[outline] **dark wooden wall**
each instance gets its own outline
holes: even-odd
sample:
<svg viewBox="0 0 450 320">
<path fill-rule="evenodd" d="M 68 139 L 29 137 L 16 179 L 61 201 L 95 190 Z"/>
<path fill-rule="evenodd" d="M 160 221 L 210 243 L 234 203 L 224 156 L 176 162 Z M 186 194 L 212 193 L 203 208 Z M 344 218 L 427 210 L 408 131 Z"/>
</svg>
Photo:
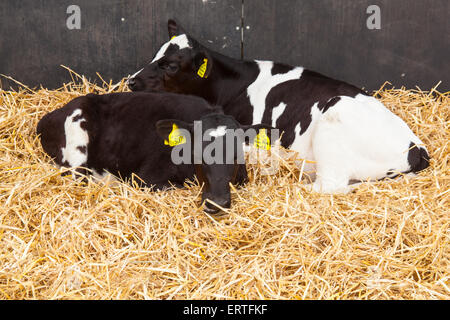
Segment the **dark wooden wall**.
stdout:
<svg viewBox="0 0 450 320">
<path fill-rule="evenodd" d="M 0 5 L 0 73 L 8 75 L 29 86 L 58 87 L 71 79 L 67 71 L 59 66 L 64 65 L 93 80 L 97 79 L 96 72 L 100 73 L 105 80 L 119 81 L 123 76 L 133 73 L 148 62 L 162 43 L 167 41 L 167 18 L 175 17 L 185 29 L 207 46 L 220 52 L 238 58 L 255 59 L 269 59 L 307 67 L 371 90 L 378 88 L 387 80 L 398 86 L 404 85 L 413 89 L 416 85 L 423 89 L 429 89 L 442 80 L 440 91 L 448 91 L 450 86 L 450 29 L 448 16 L 450 8 L 450 1 L 445 0 L 221 0 L 10 0 L 1 0 Z M 381 7 L 381 30 L 368 30 L 366 26 L 367 8 L 371 3 Z M 69 30 L 66 26 L 67 6 L 75 4 L 81 7 L 81 30 Z M 12 82 L 0 77 L 3 88 L 16 87 Z M 240 23 L 244 24 L 242 43 Z"/>
<path fill-rule="evenodd" d="M 245 59 L 269 59 L 307 67 L 325 74 L 372 90 L 380 87 L 386 80 L 398 87 L 402 85 L 413 89 L 417 84 L 421 89 L 428 90 L 441 81 L 440 91 L 450 89 L 450 0 L 283 0 L 279 1 L 267 0 L 245 0 L 245 23 L 250 29 L 245 28 Z M 365 24 L 369 15 L 365 12 L 370 5 L 378 5 L 381 10 L 381 30 L 369 30 Z"/>
<path fill-rule="evenodd" d="M 58 87 L 71 80 L 69 73 L 59 65 L 65 65 L 80 74 L 84 74 L 93 80 L 98 79 L 96 71 L 106 80 L 111 79 L 118 81 L 124 76 L 132 74 L 149 61 L 163 43 L 168 40 L 167 19 L 175 17 L 202 42 L 235 58 L 241 58 L 241 34 L 235 27 L 241 25 L 241 0 L 214 1 L 214 4 L 204 4 L 202 0 L 0 0 L 0 74 L 6 74 L 27 85 L 34 86 L 41 84 L 47 87 Z M 66 25 L 66 19 L 70 16 L 65 12 L 70 4 L 77 4 L 81 10 L 81 30 L 69 30 Z M 1 79 L 4 88 L 12 83 Z"/>
</svg>

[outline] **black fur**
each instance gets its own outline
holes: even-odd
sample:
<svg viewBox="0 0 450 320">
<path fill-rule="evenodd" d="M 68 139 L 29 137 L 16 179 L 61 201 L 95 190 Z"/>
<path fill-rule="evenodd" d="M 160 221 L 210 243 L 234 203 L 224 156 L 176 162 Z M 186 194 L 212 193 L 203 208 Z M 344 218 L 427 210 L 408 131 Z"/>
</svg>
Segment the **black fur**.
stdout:
<svg viewBox="0 0 450 320">
<path fill-rule="evenodd" d="M 430 158 L 427 152 L 424 148 L 420 148 L 420 147 L 411 142 L 408 154 L 408 162 L 411 168 L 411 172 L 418 172 L 423 170 L 429 167 L 429 164 Z"/>
</svg>

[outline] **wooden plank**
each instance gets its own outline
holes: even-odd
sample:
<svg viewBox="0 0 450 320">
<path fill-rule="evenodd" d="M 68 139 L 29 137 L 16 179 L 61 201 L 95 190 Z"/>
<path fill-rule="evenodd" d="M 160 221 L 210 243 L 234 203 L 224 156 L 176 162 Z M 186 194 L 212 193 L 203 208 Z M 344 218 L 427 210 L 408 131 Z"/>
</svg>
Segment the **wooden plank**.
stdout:
<svg viewBox="0 0 450 320">
<path fill-rule="evenodd" d="M 450 87 L 450 28 L 448 16 L 450 5 L 449 0 L 377 0 L 354 0 L 350 1 L 336 0 L 244 0 L 245 8 L 245 24 L 250 29 L 244 29 L 244 50 L 246 59 L 273 60 L 306 67 L 332 77 L 344 80 L 359 86 L 372 90 L 379 88 L 385 81 L 389 81 L 397 87 L 404 86 L 414 89 L 416 85 L 427 91 L 442 80 L 439 91 L 448 91 Z M 381 30 L 369 30 L 366 25 L 367 19 L 370 15 L 366 13 L 368 6 L 376 3 L 381 8 Z"/>
<path fill-rule="evenodd" d="M 226 54 L 236 57 L 241 56 L 241 32 L 235 28 L 241 24 L 241 0 L 216 1 L 190 0 L 136 0 L 132 1 L 114 0 L 75 0 L 1 0 L 0 5 L 0 73 L 8 75 L 31 87 L 41 84 L 46 87 L 55 88 L 70 80 L 70 74 L 59 65 L 64 65 L 100 84 L 96 71 L 106 80 L 118 81 L 123 77 L 136 71 L 152 58 L 157 49 L 167 40 L 167 18 L 174 18 L 203 43 Z M 68 6 L 75 3 L 81 8 L 81 30 L 69 30 L 66 25 L 66 21 L 69 16 L 66 12 Z M 13 83 L 2 78 L 1 83 L 4 88 L 9 88 Z"/>
</svg>

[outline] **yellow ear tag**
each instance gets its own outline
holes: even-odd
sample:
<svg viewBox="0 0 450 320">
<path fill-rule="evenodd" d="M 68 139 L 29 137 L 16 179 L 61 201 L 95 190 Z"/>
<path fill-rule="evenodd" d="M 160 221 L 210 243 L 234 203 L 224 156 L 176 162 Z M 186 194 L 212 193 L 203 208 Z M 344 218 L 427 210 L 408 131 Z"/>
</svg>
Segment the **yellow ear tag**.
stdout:
<svg viewBox="0 0 450 320">
<path fill-rule="evenodd" d="M 272 149 L 271 148 L 270 140 L 268 136 L 267 137 L 266 129 L 261 129 L 256 137 L 254 141 L 254 146 L 259 149 L 268 150 Z"/>
<path fill-rule="evenodd" d="M 186 143 L 186 139 L 180 132 L 176 124 L 173 124 L 173 128 L 171 132 L 168 137 L 169 141 L 165 140 L 164 143 L 165 145 L 169 145 L 171 147 L 179 145 L 184 144 Z"/>
<path fill-rule="evenodd" d="M 205 76 L 206 68 L 207 70 L 208 59 L 204 58 L 203 63 L 199 68 L 197 74 L 202 78 L 206 77 Z"/>
<path fill-rule="evenodd" d="M 170 40 L 172 40 L 178 36 L 172 36 Z"/>
</svg>

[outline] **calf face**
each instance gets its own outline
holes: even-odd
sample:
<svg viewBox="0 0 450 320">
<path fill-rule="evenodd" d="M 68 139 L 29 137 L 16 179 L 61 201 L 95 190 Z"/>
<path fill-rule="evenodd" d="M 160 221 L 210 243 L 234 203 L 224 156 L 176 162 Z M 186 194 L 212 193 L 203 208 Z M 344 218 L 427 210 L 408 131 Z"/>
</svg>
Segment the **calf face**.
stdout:
<svg viewBox="0 0 450 320">
<path fill-rule="evenodd" d="M 134 75 L 128 81 L 128 86 L 133 91 L 140 91 L 155 92 L 162 91 L 192 94 L 201 87 L 205 79 L 209 76 L 212 66 L 212 60 L 210 56 L 196 40 L 188 36 L 181 27 L 179 27 L 175 21 L 169 19 L 168 26 L 169 36 L 171 40 L 164 44 L 157 53 L 150 64 Z"/>
<path fill-rule="evenodd" d="M 205 204 L 205 211 L 209 213 L 216 213 L 220 211 L 220 207 L 229 209 L 231 205 L 230 184 L 242 185 L 248 180 L 244 157 L 243 144 L 247 139 L 253 140 L 258 130 L 263 128 L 272 129 L 265 125 L 245 126 L 241 125 L 231 116 L 220 114 L 210 114 L 193 123 L 170 119 L 158 121 L 156 125 L 159 134 L 167 143 L 174 139 L 182 144 L 186 143 L 191 155 L 190 160 L 194 164 L 197 177 L 203 187 L 202 200 Z"/>
</svg>

